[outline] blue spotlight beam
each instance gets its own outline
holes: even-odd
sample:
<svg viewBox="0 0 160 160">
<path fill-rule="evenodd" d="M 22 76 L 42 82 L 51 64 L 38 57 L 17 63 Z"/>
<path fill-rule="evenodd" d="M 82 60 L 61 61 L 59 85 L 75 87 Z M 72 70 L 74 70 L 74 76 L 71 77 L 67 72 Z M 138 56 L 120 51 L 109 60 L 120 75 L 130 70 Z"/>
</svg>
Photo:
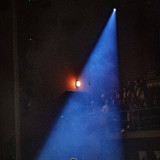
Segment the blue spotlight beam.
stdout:
<svg viewBox="0 0 160 160">
<path fill-rule="evenodd" d="M 85 160 L 88 159 L 96 160 L 98 159 L 105 159 L 106 156 L 108 156 L 110 160 L 121 159 L 121 150 L 120 143 L 114 141 L 110 139 L 104 144 L 103 134 L 104 128 L 101 127 L 99 118 L 101 115 L 100 108 L 96 107 L 102 107 L 100 102 L 95 100 L 91 98 L 87 95 L 79 94 L 75 93 L 69 98 L 59 119 L 56 125 L 51 132 L 46 143 L 41 152 L 37 158 L 37 160 L 52 160 L 56 159 L 63 160 L 68 160 L 74 157 Z M 110 97 L 111 93 L 111 88 L 118 89 L 118 74 L 117 51 L 116 22 L 116 12 L 113 12 L 109 20 L 90 57 L 80 77 L 88 83 L 83 87 L 95 97 L 96 96 L 103 92 L 105 94 Z M 114 128 L 119 129 L 120 125 L 114 120 L 118 119 L 119 115 L 117 111 L 117 105 L 112 112 L 108 112 L 107 117 L 109 120 L 113 120 L 105 126 L 105 131 L 109 131 Z M 91 85 L 87 85 L 90 80 Z M 88 104 L 92 100 L 93 103 Z M 96 113 L 93 111 L 97 109 Z"/>
<path fill-rule="evenodd" d="M 116 22 L 116 12 L 113 12 L 98 41 L 95 47 L 92 52 L 90 57 L 83 71 L 81 76 L 84 81 L 85 79 L 85 82 L 86 86 L 84 87 L 86 90 L 90 90 L 91 92 L 100 93 L 111 88 L 111 87 L 118 88 L 118 72 L 117 45 L 117 41 Z M 87 82 L 91 82 L 89 86 Z"/>
</svg>

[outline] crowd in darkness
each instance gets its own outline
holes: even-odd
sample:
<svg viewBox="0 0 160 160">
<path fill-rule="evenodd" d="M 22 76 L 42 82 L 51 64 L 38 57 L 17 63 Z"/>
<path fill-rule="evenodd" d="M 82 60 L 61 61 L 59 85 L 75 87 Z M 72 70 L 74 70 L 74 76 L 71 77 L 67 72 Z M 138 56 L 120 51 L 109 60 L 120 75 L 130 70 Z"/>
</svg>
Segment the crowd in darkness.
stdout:
<svg viewBox="0 0 160 160">
<path fill-rule="evenodd" d="M 150 94 L 150 90 L 147 86 L 147 82 L 142 78 L 142 79 L 132 81 L 128 81 L 128 82 L 125 87 L 124 87 L 119 90 L 113 90 L 111 94 L 107 95 L 103 93 L 102 93 L 97 97 L 90 96 L 88 98 L 86 94 L 84 97 L 86 98 L 79 100 L 81 99 L 73 99 L 73 101 L 77 101 L 81 103 L 75 103 L 74 107 L 69 110 L 69 114 L 74 115 L 75 115 L 77 110 L 80 110 L 78 109 L 83 110 L 84 116 L 88 117 L 92 122 L 92 118 L 97 120 L 98 125 L 104 126 L 104 127 L 108 125 L 108 124 L 119 123 L 120 120 L 122 125 L 122 126 L 126 126 L 130 123 L 130 126 L 136 126 L 135 129 L 139 123 L 142 123 L 142 127 L 145 125 L 151 125 L 147 122 L 155 123 L 155 120 L 158 125 L 160 125 L 159 121 L 156 120 L 160 117 L 160 109 L 157 108 L 153 106 L 155 104 L 151 101 L 154 101 Z M 86 126 L 86 121 L 82 122 L 82 126 Z M 155 118 L 157 119 L 151 118 L 153 116 L 158 118 Z M 77 107 L 78 104 L 79 109 Z"/>
<path fill-rule="evenodd" d="M 102 93 L 101 98 L 104 99 L 104 104 L 102 108 L 102 112 L 105 112 L 111 109 L 111 108 L 116 106 L 120 108 L 119 109 L 120 111 L 124 111 L 128 110 L 131 111 L 135 109 L 142 109 L 146 107 L 144 102 L 147 97 L 147 84 L 145 80 L 143 79 L 139 79 L 141 80 L 128 81 L 127 86 L 125 87 L 121 90 L 119 92 L 115 90 L 111 97 L 105 97 Z"/>
<path fill-rule="evenodd" d="M 97 106 L 95 101 L 91 101 L 90 104 L 90 105 L 92 112 L 94 112 L 98 109 L 99 111 L 100 109 L 102 113 L 105 113 L 111 110 L 115 107 L 118 107 L 118 110 L 123 111 L 131 111 L 137 109 L 142 109 L 146 108 L 145 100 L 147 97 L 148 96 L 147 85 L 146 81 L 143 79 L 139 79 L 141 80 L 128 81 L 127 86 L 123 88 L 119 91 L 115 90 L 114 91 L 111 96 L 105 96 L 102 92 L 100 99 L 100 104 L 99 102 L 100 108 L 95 106 Z"/>
<path fill-rule="evenodd" d="M 116 115 L 112 114 L 113 113 L 118 110 L 119 111 L 122 113 L 124 113 L 126 117 L 125 117 L 127 121 L 134 121 L 136 117 L 135 116 L 136 112 L 134 111 L 139 110 L 143 110 L 147 108 L 148 107 L 146 103 L 145 103 L 147 99 L 148 95 L 148 90 L 146 81 L 143 79 L 138 79 L 140 80 L 128 81 L 128 82 L 126 86 L 120 90 L 119 91 L 115 90 L 113 92 L 110 96 L 106 96 L 106 95 L 102 93 L 98 103 L 95 103 L 97 102 L 93 100 L 91 101 L 89 107 L 88 105 L 89 111 L 88 113 L 93 114 L 98 112 L 102 114 L 103 120 L 105 124 L 108 119 L 109 120 L 111 123 L 115 120 L 116 122 L 117 118 Z M 105 117 L 109 116 L 107 120 Z"/>
</svg>

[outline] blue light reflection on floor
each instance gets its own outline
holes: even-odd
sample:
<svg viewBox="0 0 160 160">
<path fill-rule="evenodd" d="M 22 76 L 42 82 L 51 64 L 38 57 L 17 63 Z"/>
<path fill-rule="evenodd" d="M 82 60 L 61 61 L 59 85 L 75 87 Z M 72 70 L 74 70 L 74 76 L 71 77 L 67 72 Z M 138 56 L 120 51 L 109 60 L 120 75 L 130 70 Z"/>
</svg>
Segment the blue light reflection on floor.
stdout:
<svg viewBox="0 0 160 160">
<path fill-rule="evenodd" d="M 50 134 L 50 135 L 37 160 L 68 160 L 75 156 L 79 160 L 86 160 L 90 159 L 95 160 L 102 159 L 100 160 L 107 159 L 111 160 L 120 159 L 121 155 L 121 145 L 119 141 L 114 140 L 110 139 L 104 142 L 104 135 L 108 132 L 113 131 L 115 127 L 119 131 L 120 127 L 118 123 L 113 121 L 108 121 L 109 123 L 102 125 L 101 121 L 102 115 L 100 107 L 102 107 L 101 101 L 97 99 L 102 93 L 107 96 L 111 96 L 111 89 L 118 89 L 118 74 L 117 51 L 116 22 L 116 12 L 113 12 L 109 20 L 90 57 L 81 75 L 81 79 L 83 79 L 85 83 L 84 87 L 86 92 L 85 94 L 81 93 L 75 93 L 70 96 L 66 104 L 62 113 L 59 117 L 59 119 Z M 107 119 L 119 119 L 119 115 L 117 111 L 117 105 L 113 112 L 108 112 Z M 95 105 L 96 107 L 90 108 L 90 105 Z"/>
</svg>

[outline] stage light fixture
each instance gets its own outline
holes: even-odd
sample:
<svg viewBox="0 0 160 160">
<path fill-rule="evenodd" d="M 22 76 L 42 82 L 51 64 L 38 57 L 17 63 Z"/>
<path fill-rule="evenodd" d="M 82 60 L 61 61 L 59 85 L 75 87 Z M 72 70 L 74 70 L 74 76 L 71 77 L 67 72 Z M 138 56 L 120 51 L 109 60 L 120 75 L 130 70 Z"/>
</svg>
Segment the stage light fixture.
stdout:
<svg viewBox="0 0 160 160">
<path fill-rule="evenodd" d="M 80 81 L 76 80 L 75 85 L 78 89 L 81 85 Z"/>
<path fill-rule="evenodd" d="M 113 11 L 116 12 L 116 8 L 114 8 Z"/>
</svg>

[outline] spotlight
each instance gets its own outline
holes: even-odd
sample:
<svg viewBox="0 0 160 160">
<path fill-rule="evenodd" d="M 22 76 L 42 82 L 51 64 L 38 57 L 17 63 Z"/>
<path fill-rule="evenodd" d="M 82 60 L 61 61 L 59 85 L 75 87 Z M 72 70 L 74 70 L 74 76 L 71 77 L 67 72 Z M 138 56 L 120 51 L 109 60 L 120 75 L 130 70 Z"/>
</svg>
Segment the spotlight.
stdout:
<svg viewBox="0 0 160 160">
<path fill-rule="evenodd" d="M 78 89 L 79 88 L 81 84 L 80 81 L 76 80 L 75 85 Z"/>
<path fill-rule="evenodd" d="M 113 11 L 116 12 L 116 8 L 114 8 Z"/>
</svg>

